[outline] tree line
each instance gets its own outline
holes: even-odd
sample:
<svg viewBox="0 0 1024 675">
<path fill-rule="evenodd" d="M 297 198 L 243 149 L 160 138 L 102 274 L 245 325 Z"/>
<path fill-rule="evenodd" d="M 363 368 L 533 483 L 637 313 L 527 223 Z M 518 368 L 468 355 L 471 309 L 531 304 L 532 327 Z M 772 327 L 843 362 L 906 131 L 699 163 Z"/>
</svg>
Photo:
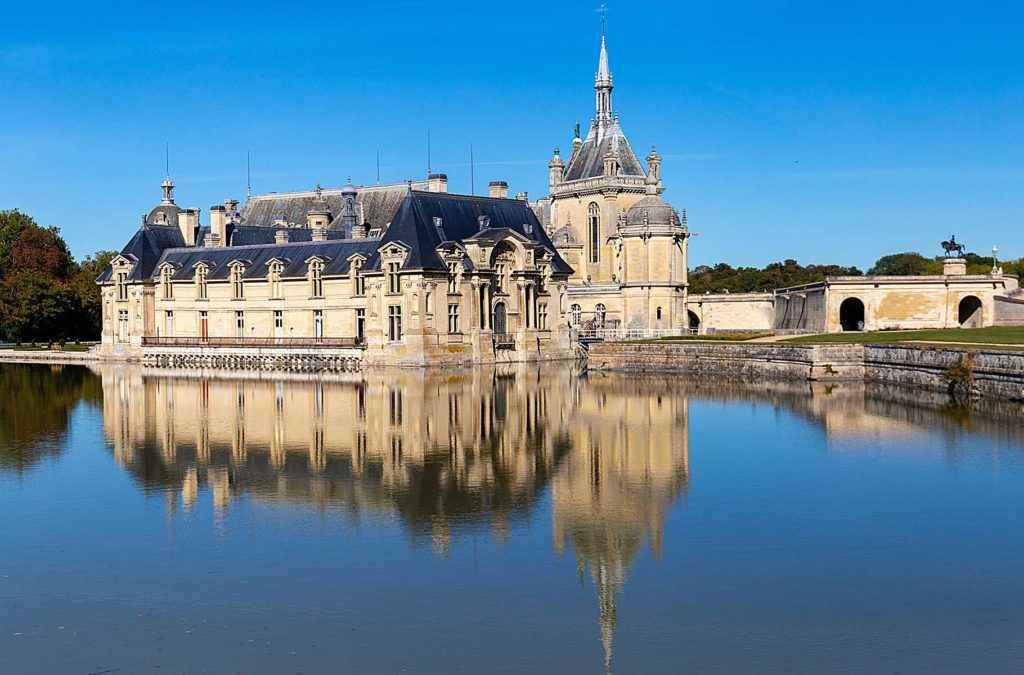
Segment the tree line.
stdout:
<svg viewBox="0 0 1024 675">
<path fill-rule="evenodd" d="M 0 211 L 0 338 L 13 342 L 30 342 L 98 340 L 101 332 L 101 302 L 100 291 L 94 280 L 109 264 L 115 253 L 106 250 L 79 262 L 74 259 L 57 227 L 41 227 L 29 216 L 15 209 Z"/>
<path fill-rule="evenodd" d="M 796 260 L 789 259 L 772 263 L 763 268 L 747 267 L 734 268 L 726 263 L 719 263 L 713 266 L 701 265 L 690 270 L 690 294 L 730 292 L 758 292 L 822 281 L 829 276 L 861 276 L 865 274 L 859 268 L 834 265 L 800 265 Z M 915 251 L 882 256 L 867 272 L 868 275 L 891 276 L 942 275 L 944 257 L 927 258 Z M 967 274 L 989 274 L 993 266 L 993 258 L 966 252 Z M 1001 261 L 997 263 L 1004 273 L 1015 275 L 1024 283 L 1024 257 L 1015 260 Z"/>
</svg>

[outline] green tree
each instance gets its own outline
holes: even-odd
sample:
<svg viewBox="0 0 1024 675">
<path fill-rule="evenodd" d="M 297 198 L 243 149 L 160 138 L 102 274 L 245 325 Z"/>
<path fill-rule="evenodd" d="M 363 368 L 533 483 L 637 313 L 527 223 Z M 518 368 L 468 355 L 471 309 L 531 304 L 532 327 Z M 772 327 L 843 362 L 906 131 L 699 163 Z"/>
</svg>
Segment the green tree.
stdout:
<svg viewBox="0 0 1024 675">
<path fill-rule="evenodd" d="M 2 324 L 5 338 L 12 341 L 41 341 L 71 337 L 76 327 L 68 320 L 77 314 L 76 299 L 63 281 L 36 270 L 24 270 L 16 273 L 9 273 L 0 283 L 0 324 Z"/>
<path fill-rule="evenodd" d="M 883 256 L 878 259 L 873 267 L 868 270 L 868 275 L 877 276 L 909 276 L 933 274 L 942 274 L 941 263 L 935 260 L 930 260 L 915 252 L 905 252 Z"/>
<path fill-rule="evenodd" d="M 17 240 L 25 230 L 38 227 L 36 223 L 32 218 L 16 209 L 0 211 L 0 280 L 4 277 L 9 267 L 11 250 Z"/>
<path fill-rule="evenodd" d="M 87 256 L 80 264 L 76 272 L 69 282 L 71 289 L 75 296 L 78 308 L 78 316 L 75 322 L 76 329 L 73 338 L 84 340 L 94 340 L 99 339 L 102 327 L 102 306 L 100 289 L 95 280 L 102 272 L 108 268 L 112 259 L 118 254 L 113 251 L 100 251 L 91 256 Z"/>
</svg>

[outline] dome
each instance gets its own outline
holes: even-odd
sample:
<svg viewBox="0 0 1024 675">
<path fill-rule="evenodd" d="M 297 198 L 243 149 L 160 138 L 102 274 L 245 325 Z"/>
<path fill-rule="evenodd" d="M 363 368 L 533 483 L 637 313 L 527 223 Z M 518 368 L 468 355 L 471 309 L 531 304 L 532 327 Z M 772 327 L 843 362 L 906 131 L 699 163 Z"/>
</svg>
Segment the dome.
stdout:
<svg viewBox="0 0 1024 675">
<path fill-rule="evenodd" d="M 342 189 L 342 195 L 349 195 L 353 196 L 357 195 L 357 191 L 356 187 L 352 184 L 350 176 L 346 184 Z"/>
<path fill-rule="evenodd" d="M 678 215 L 669 203 L 655 195 L 647 195 L 629 208 L 626 214 L 626 226 L 682 226 Z"/>
<path fill-rule="evenodd" d="M 565 225 L 554 232 L 551 236 L 551 240 L 556 247 L 573 247 L 582 246 L 582 242 L 575 228 L 570 225 Z"/>
<path fill-rule="evenodd" d="M 178 225 L 178 214 L 184 210 L 172 203 L 173 204 L 161 204 L 152 209 L 146 218 L 146 222 L 152 224 L 159 224 Z"/>
</svg>

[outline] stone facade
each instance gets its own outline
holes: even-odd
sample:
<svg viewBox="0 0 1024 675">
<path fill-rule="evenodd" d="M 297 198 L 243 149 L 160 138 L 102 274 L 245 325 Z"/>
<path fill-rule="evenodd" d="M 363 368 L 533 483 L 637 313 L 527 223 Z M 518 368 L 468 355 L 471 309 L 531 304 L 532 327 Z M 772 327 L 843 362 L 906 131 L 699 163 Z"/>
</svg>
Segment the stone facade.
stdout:
<svg viewBox="0 0 1024 675">
<path fill-rule="evenodd" d="M 973 391 L 981 396 L 1005 399 L 1024 400 L 1024 352 L 906 345 L 809 345 L 774 343 L 720 344 L 682 343 L 603 343 L 591 345 L 588 361 L 589 369 L 646 373 L 674 373 L 740 382 L 771 380 L 866 381 L 936 390 L 949 389 L 944 377 L 954 367 L 969 361 Z"/>
<path fill-rule="evenodd" d="M 1017 277 L 1002 274 L 984 275 L 946 274 L 938 276 L 905 276 L 831 277 L 822 282 L 776 290 L 774 328 L 780 332 L 800 332 L 817 333 L 846 331 L 944 328 L 992 326 L 997 324 L 996 300 L 1018 290 Z"/>
<path fill-rule="evenodd" d="M 145 223 L 98 280 L 103 289 L 103 355 L 140 360 L 158 352 L 170 360 L 173 350 L 249 349 L 262 347 L 311 349 L 318 355 L 329 349 L 360 349 L 364 363 L 415 365 L 571 358 L 565 295 L 571 268 L 560 257 L 526 201 L 464 196 L 406 188 L 394 214 L 380 224 L 358 223 L 358 203 L 343 203 L 338 217 L 318 187 L 307 206 L 308 224 L 295 226 L 248 224 L 232 202 L 211 209 L 210 227 L 199 226 L 197 209 L 178 213 L 178 223 Z M 351 184 L 341 191 L 355 202 L 358 193 Z"/>
</svg>

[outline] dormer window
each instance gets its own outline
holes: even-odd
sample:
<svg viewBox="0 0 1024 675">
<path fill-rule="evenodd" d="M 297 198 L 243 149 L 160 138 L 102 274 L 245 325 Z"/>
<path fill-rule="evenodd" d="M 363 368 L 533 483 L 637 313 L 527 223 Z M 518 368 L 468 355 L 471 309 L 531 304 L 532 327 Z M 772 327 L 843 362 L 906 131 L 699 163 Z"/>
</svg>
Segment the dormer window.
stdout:
<svg viewBox="0 0 1024 675">
<path fill-rule="evenodd" d="M 161 295 L 164 300 L 173 300 L 173 287 L 172 278 L 173 270 L 169 265 L 162 268 L 160 277 Z"/>
<path fill-rule="evenodd" d="M 455 294 L 459 292 L 458 286 L 459 284 L 459 263 L 454 261 L 448 263 L 448 294 Z"/>
<path fill-rule="evenodd" d="M 283 299 L 283 294 L 282 280 L 283 264 L 279 261 L 275 261 L 270 264 L 268 276 L 268 280 L 271 299 Z"/>
<path fill-rule="evenodd" d="M 127 301 L 128 299 L 127 272 L 123 271 L 118 271 L 115 275 L 116 296 L 118 301 Z"/>
<path fill-rule="evenodd" d="M 242 276 L 243 272 L 243 268 L 241 264 L 237 264 L 232 266 L 230 275 L 231 279 L 232 295 L 233 299 L 238 300 L 244 299 L 244 288 Z"/>
<path fill-rule="evenodd" d="M 388 291 L 389 294 L 397 294 L 401 292 L 400 262 L 395 261 L 387 263 L 387 269 Z"/>
<path fill-rule="evenodd" d="M 361 268 L 363 260 L 359 258 L 355 258 L 351 264 L 350 272 L 353 284 L 352 293 L 355 296 L 361 296 L 365 295 L 365 278 L 361 272 Z"/>
<path fill-rule="evenodd" d="M 194 280 L 196 289 L 196 300 L 208 300 L 207 275 L 207 269 L 204 265 L 200 265 L 196 269 Z"/>
<path fill-rule="evenodd" d="M 309 278 L 311 297 L 318 298 L 323 297 L 323 281 L 322 277 L 323 267 L 323 262 L 319 260 L 312 260 L 309 265 Z"/>
</svg>

